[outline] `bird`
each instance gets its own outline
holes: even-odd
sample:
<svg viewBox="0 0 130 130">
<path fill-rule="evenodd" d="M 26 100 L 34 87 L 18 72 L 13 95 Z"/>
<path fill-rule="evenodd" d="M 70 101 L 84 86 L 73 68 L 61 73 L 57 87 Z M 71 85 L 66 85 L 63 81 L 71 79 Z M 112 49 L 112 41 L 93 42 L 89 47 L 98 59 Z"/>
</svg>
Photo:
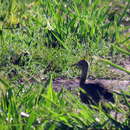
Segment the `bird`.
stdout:
<svg viewBox="0 0 130 130">
<path fill-rule="evenodd" d="M 82 102 L 86 104 L 90 104 L 94 105 L 99 104 L 100 101 L 104 100 L 108 101 L 112 103 L 115 103 L 114 96 L 112 92 L 101 83 L 100 82 L 88 83 L 85 82 L 87 77 L 89 66 L 89 65 L 88 61 L 84 60 L 80 60 L 80 61 L 72 65 L 73 66 L 77 66 L 80 70 L 81 68 L 81 75 L 79 85 L 81 89 L 80 92 L 80 98 Z"/>
</svg>

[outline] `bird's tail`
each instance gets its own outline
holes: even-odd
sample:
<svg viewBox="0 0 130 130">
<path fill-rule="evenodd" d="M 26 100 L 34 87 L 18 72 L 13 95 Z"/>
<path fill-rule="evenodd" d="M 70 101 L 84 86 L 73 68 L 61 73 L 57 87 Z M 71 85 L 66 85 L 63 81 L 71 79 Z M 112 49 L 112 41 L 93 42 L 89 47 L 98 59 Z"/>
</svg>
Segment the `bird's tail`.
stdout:
<svg viewBox="0 0 130 130">
<path fill-rule="evenodd" d="M 130 98 L 130 95 L 126 94 L 122 93 L 124 92 L 118 92 L 120 91 L 113 90 L 113 94 L 114 93 L 120 96 L 125 96 L 126 98 Z"/>
</svg>

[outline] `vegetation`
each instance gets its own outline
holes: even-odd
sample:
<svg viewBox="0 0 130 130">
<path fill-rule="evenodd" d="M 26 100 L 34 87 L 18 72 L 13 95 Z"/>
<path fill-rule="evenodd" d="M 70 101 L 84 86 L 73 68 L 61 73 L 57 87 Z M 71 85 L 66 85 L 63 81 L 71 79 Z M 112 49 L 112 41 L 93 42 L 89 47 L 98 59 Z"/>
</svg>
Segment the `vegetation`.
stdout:
<svg viewBox="0 0 130 130">
<path fill-rule="evenodd" d="M 123 93 L 123 102 L 127 108 L 127 111 L 120 107 L 118 99 L 116 104 L 106 104 L 116 112 L 123 113 L 124 119 L 123 121 L 118 120 L 117 118 L 103 111 L 101 106 L 93 106 L 93 109 L 80 102 L 78 97 L 63 89 L 59 92 L 53 91 L 52 78 L 53 74 L 53 79 L 59 77 L 71 78 L 79 73 L 70 66 L 77 61 L 84 58 L 88 60 L 92 65 L 90 75 L 97 78 L 116 78 L 120 74 L 112 75 L 110 69 L 110 65 L 127 73 L 130 74 L 130 71 L 120 66 L 120 61 L 129 58 L 130 55 L 129 50 L 129 36 L 126 32 L 128 28 L 126 19 L 129 19 L 129 12 L 130 2 L 126 0 L 125 1 L 121 0 L 76 0 L 71 1 L 63 0 L 27 0 L 0 0 L 0 98 L 0 125 L 1 129 L 79 129 L 95 128 L 100 129 L 128 129 L 130 124 L 129 115 L 130 103 Z"/>
</svg>

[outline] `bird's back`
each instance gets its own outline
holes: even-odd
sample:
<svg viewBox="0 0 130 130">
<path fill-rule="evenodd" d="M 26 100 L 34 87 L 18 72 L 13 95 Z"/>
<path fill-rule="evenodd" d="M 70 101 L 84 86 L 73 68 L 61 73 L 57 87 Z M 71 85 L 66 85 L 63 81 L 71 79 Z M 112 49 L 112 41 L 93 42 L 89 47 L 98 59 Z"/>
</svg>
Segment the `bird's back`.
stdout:
<svg viewBox="0 0 130 130">
<path fill-rule="evenodd" d="M 103 84 L 99 83 L 87 83 L 89 84 L 85 84 L 80 87 L 84 90 L 85 90 L 85 93 L 81 91 L 80 90 L 80 95 L 82 102 L 89 104 L 89 103 L 96 104 L 94 103 L 99 103 L 100 100 L 104 99 L 109 101 L 113 103 L 115 102 L 114 99 L 113 94 L 110 92 L 109 92 L 107 88 L 104 88 Z"/>
</svg>

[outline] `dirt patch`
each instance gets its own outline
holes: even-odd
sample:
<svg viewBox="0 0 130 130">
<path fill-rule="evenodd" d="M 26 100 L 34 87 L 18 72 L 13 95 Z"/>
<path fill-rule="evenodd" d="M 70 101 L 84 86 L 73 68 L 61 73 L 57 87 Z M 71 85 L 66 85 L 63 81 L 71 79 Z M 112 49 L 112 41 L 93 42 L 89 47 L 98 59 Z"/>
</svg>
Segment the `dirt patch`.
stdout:
<svg viewBox="0 0 130 130">
<path fill-rule="evenodd" d="M 103 84 L 109 89 L 120 91 L 121 90 L 128 91 L 129 87 L 127 86 L 130 86 L 130 81 L 126 80 L 120 81 L 122 80 L 109 80 L 101 79 L 97 79 L 95 80 L 86 80 L 86 83 L 90 83 L 99 82 Z M 55 79 L 53 82 L 54 89 L 58 91 L 59 90 L 63 87 L 69 90 L 73 90 L 79 87 L 79 78 L 73 79 L 65 79 L 57 78 L 59 79 Z"/>
</svg>

